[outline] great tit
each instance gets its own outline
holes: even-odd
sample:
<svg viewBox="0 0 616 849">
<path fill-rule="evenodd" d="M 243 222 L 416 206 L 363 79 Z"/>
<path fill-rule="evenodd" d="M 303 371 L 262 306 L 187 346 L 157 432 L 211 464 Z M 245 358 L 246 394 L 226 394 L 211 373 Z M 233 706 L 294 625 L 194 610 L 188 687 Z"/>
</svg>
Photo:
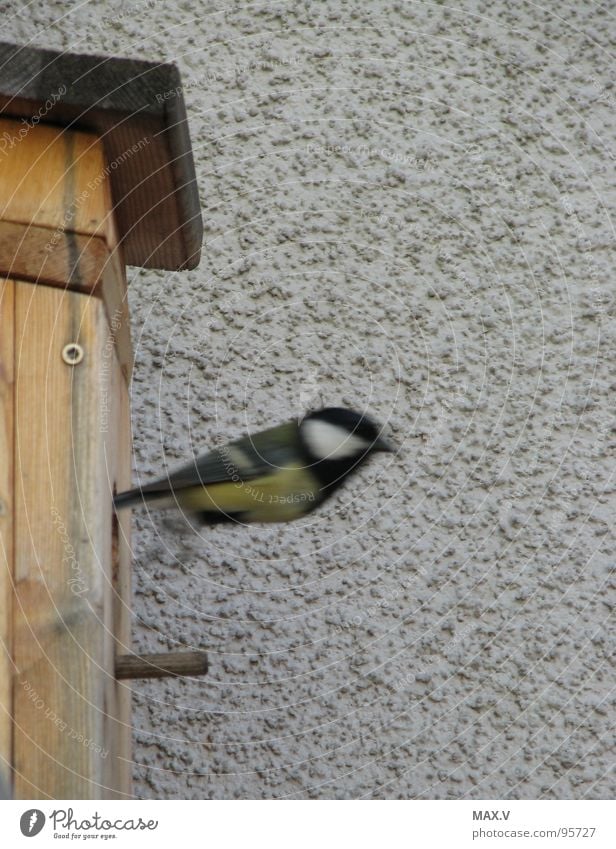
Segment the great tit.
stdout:
<svg viewBox="0 0 616 849">
<path fill-rule="evenodd" d="M 113 504 L 118 509 L 144 502 L 160 508 L 175 507 L 195 513 L 206 524 L 235 521 L 240 523 L 257 522 L 286 522 L 305 516 L 325 501 L 374 451 L 393 451 L 383 437 L 380 427 L 366 415 L 342 408 L 326 408 L 306 415 L 301 421 L 293 420 L 273 428 L 235 440 L 196 459 L 163 479 L 116 495 Z"/>
</svg>

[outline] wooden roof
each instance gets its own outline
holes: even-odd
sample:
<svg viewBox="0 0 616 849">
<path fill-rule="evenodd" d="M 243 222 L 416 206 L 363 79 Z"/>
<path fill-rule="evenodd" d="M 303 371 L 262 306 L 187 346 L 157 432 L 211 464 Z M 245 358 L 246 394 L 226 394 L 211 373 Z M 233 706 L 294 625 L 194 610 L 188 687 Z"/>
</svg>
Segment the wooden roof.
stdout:
<svg viewBox="0 0 616 849">
<path fill-rule="evenodd" d="M 24 132 L 35 123 L 45 122 L 96 133 L 102 138 L 106 157 L 105 174 L 109 177 L 117 225 L 126 263 L 137 266 L 173 270 L 195 268 L 199 262 L 203 228 L 193 159 L 179 71 L 175 65 L 61 52 L 0 42 L 0 115 L 22 118 Z M 11 141 L 0 134 L 0 161 L 3 147 Z"/>
</svg>

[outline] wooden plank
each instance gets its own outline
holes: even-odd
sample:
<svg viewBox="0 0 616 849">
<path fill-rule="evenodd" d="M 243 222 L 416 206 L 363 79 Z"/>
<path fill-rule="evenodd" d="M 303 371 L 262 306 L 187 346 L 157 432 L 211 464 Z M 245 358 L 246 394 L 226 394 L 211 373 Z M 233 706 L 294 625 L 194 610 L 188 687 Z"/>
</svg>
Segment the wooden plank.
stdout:
<svg viewBox="0 0 616 849">
<path fill-rule="evenodd" d="M 0 220 L 0 274 L 52 286 L 66 287 L 103 298 L 121 366 L 126 380 L 130 379 L 133 361 L 127 298 L 125 270 L 120 249 L 100 237 L 75 234 L 71 232 L 59 232 L 46 227 L 36 226 Z M 110 224 L 106 235 L 113 242 L 117 241 L 114 225 Z"/>
<path fill-rule="evenodd" d="M 67 132 L 57 127 L 41 124 L 20 136 L 24 125 L 18 121 L 2 117 L 0 121 L 0 136 L 3 140 L 14 139 L 14 144 L 7 143 L 0 172 L 0 220 L 38 225 L 54 230 L 105 236 L 109 227 L 108 211 L 106 207 L 104 185 L 107 174 L 103 145 L 97 136 L 79 132 Z"/>
<path fill-rule="evenodd" d="M 30 281 L 71 288 L 86 292 L 93 292 L 102 276 L 105 265 L 109 260 L 110 251 L 104 238 L 73 234 L 69 232 L 57 232 L 51 228 L 0 220 L 0 274 Z"/>
<path fill-rule="evenodd" d="M 12 680 L 13 676 L 12 651 L 13 536 L 13 363 L 14 349 L 13 330 L 14 308 L 14 287 L 12 281 L 1 278 L 0 283 L 0 770 L 6 787 L 9 780 L 9 768 L 12 761 Z"/>
<path fill-rule="evenodd" d="M 129 384 L 134 360 L 131 341 L 130 320 L 125 268 L 120 259 L 121 253 L 118 249 L 109 254 L 109 259 L 104 267 L 102 277 L 93 294 L 101 297 L 105 306 L 110 330 L 108 341 L 113 348 L 118 359 L 125 384 Z"/>
<path fill-rule="evenodd" d="M 199 261 L 203 230 L 200 206 L 180 75 L 176 66 L 172 64 L 76 54 L 0 42 L 0 112 L 30 122 L 48 122 L 96 133 L 103 139 L 120 238 L 128 264 L 174 270 L 197 267 Z"/>
<path fill-rule="evenodd" d="M 13 356 L 11 411 L 0 423 L 12 460 L 5 473 L 12 500 L 12 519 L 4 575 L 12 578 L 12 612 L 0 627 L 10 627 L 12 683 L 12 752 L 16 798 L 122 798 L 130 795 L 130 689 L 115 679 L 115 656 L 130 650 L 130 574 L 129 515 L 116 524 L 110 493 L 130 484 L 130 427 L 128 381 L 132 362 L 123 253 L 113 213 L 110 180 L 101 142 L 93 136 L 33 125 L 4 158 L 0 179 L 0 275 L 12 277 L 6 284 L 13 294 L 1 314 L 0 365 L 7 349 Z M 81 346 L 83 357 L 72 366 L 62 356 L 68 344 Z"/>
<path fill-rule="evenodd" d="M 108 325 L 102 301 L 81 294 L 17 281 L 15 304 L 15 538 L 20 540 L 15 552 L 14 658 L 17 668 L 13 697 L 15 723 L 14 744 L 15 793 L 18 798 L 98 798 L 113 795 L 113 768 L 106 731 L 115 700 L 114 660 L 115 650 L 108 600 L 112 584 L 111 561 L 112 515 L 110 493 L 106 495 L 108 439 L 116 439 L 101 423 L 101 413 L 111 398 L 113 365 L 108 363 Z M 75 341 L 86 353 L 79 365 L 67 366 L 60 355 L 65 344 Z"/>
</svg>

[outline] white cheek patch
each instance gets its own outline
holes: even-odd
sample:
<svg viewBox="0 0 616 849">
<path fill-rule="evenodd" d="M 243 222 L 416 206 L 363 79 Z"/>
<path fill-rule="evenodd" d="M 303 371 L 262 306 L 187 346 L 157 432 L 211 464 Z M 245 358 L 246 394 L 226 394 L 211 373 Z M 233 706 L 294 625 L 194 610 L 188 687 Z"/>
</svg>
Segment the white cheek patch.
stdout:
<svg viewBox="0 0 616 849">
<path fill-rule="evenodd" d="M 301 429 L 303 437 L 312 455 L 319 459 L 342 459 L 363 453 L 373 444 L 359 435 L 350 433 L 342 427 L 323 421 L 310 419 L 304 422 Z"/>
</svg>

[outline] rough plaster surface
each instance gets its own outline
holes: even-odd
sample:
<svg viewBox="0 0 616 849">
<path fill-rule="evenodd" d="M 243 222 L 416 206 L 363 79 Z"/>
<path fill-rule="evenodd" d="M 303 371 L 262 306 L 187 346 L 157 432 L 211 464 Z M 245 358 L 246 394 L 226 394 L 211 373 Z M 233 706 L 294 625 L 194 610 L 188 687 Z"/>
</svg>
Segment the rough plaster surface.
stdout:
<svg viewBox="0 0 616 849">
<path fill-rule="evenodd" d="M 130 269 L 130 293 L 136 357 L 132 394 L 136 478 L 146 479 L 218 440 L 278 421 L 321 402 L 366 407 L 391 427 L 400 455 L 375 459 L 339 497 L 307 521 L 285 527 L 191 529 L 187 521 L 135 515 L 134 638 L 141 651 L 199 645 L 210 651 L 211 673 L 204 679 L 134 684 L 135 793 L 146 798 L 606 798 L 614 795 L 614 459 L 615 433 L 613 355 L 616 342 L 613 235 L 616 91 L 611 81 L 616 22 L 608 4 L 463 3 L 464 9 L 419 2 L 228 4 L 136 1 L 119 4 L 46 2 L 18 10 L 3 2 L 3 36 L 39 44 L 177 61 L 183 74 L 206 229 L 203 261 L 198 271 L 173 275 Z"/>
</svg>

